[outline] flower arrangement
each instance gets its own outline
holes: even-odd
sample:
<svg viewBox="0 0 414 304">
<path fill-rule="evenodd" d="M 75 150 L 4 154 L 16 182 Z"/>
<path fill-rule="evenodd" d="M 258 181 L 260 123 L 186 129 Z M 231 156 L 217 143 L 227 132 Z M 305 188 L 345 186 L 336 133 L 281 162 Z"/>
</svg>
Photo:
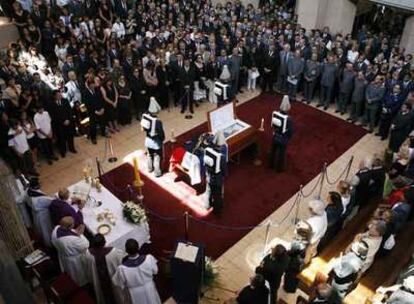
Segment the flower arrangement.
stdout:
<svg viewBox="0 0 414 304">
<path fill-rule="evenodd" d="M 206 286 L 212 286 L 217 280 L 219 276 L 219 270 L 218 266 L 214 264 L 214 260 L 211 258 L 206 256 L 205 259 L 205 269 L 203 279 L 203 285 Z"/>
<path fill-rule="evenodd" d="M 146 213 L 143 207 L 142 206 L 131 201 L 127 201 L 124 205 L 123 210 L 123 214 L 126 219 L 132 223 L 136 224 L 140 224 L 146 222 L 147 222 L 147 218 Z"/>
</svg>

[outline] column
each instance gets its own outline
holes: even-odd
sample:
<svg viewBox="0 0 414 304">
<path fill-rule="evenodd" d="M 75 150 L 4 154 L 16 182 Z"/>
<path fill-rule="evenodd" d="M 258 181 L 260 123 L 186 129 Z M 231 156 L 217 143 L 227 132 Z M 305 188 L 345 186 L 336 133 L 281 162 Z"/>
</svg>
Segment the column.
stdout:
<svg viewBox="0 0 414 304">
<path fill-rule="evenodd" d="M 344 34 L 351 33 L 356 13 L 356 5 L 348 0 L 297 0 L 296 12 L 298 15 L 298 20 L 301 25 L 308 30 L 315 29 L 321 29 L 325 26 L 329 27 L 332 33 L 342 32 Z"/>
<path fill-rule="evenodd" d="M 298 16 L 298 21 L 301 25 L 301 26 L 307 30 L 315 29 L 320 27 L 320 23 L 324 21 L 328 2 L 327 0 L 297 0 L 296 9 L 296 13 Z M 335 1 L 337 0 L 330 0 Z"/>
<path fill-rule="evenodd" d="M 414 54 L 414 16 L 411 16 L 406 19 L 405 25 L 401 39 L 400 46 L 400 47 L 405 48 L 406 52 Z"/>
<path fill-rule="evenodd" d="M 352 32 L 353 25 L 356 14 L 357 8 L 355 4 L 348 0 L 328 0 L 328 6 L 325 17 L 325 25 L 329 26 L 331 33 L 341 33 L 345 35 Z"/>
</svg>

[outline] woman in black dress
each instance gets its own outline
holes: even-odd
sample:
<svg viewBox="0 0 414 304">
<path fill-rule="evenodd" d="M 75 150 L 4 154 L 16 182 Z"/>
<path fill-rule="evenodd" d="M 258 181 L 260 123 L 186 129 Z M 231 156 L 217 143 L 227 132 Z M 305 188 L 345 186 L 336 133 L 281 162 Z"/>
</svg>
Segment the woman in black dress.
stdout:
<svg viewBox="0 0 414 304">
<path fill-rule="evenodd" d="M 12 22 L 15 24 L 20 34 L 22 34 L 22 32 L 23 28 L 27 26 L 27 21 L 28 15 L 27 11 L 23 10 L 21 4 L 17 1 L 16 0 L 13 4 Z"/>
<path fill-rule="evenodd" d="M 169 69 L 164 58 L 160 58 L 160 65 L 156 68 L 156 72 L 158 80 L 158 88 L 159 100 L 160 104 L 163 109 L 168 107 L 169 103 L 169 83 L 170 85 L 169 76 Z"/>
<path fill-rule="evenodd" d="M 135 110 L 136 118 L 139 122 L 141 120 L 141 116 L 147 109 L 148 102 L 147 101 L 148 97 L 147 96 L 146 85 L 142 75 L 142 73 L 138 67 L 135 67 L 131 76 L 129 82 L 131 86 L 133 105 Z"/>
<path fill-rule="evenodd" d="M 132 123 L 131 122 L 131 113 L 130 106 L 132 94 L 131 90 L 129 86 L 126 81 L 126 77 L 123 75 L 121 75 L 118 80 L 118 92 L 119 96 L 118 101 L 118 120 L 120 124 L 124 126 L 124 125 Z"/>
<path fill-rule="evenodd" d="M 113 20 L 113 16 L 111 8 L 108 4 L 106 0 L 102 0 L 100 6 L 98 10 L 99 12 L 99 17 L 102 21 L 106 27 L 112 27 Z"/>
<path fill-rule="evenodd" d="M 41 38 L 41 33 L 39 27 L 35 25 L 32 19 L 30 18 L 27 19 L 27 25 L 28 23 L 27 29 L 29 33 L 31 39 L 36 47 L 38 47 L 40 46 Z"/>
<path fill-rule="evenodd" d="M 111 78 L 107 78 L 103 86 L 101 86 L 101 93 L 104 104 L 105 111 L 108 124 L 108 128 L 111 133 L 119 132 L 116 120 L 116 112 L 118 104 L 118 93 L 116 87 L 115 87 Z"/>
</svg>

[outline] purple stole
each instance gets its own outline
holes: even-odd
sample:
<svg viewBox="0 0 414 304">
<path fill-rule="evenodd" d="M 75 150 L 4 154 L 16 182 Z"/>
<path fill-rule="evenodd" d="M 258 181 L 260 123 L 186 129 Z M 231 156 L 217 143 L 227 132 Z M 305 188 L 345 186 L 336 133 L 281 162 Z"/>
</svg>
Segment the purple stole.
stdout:
<svg viewBox="0 0 414 304">
<path fill-rule="evenodd" d="M 115 298 L 113 292 L 112 284 L 107 265 L 106 260 L 106 256 L 112 249 L 112 247 L 92 248 L 89 248 L 89 252 L 93 255 L 95 261 L 96 267 L 97 272 L 102 292 L 106 303 L 115 303 Z"/>
<path fill-rule="evenodd" d="M 54 199 L 49 207 L 49 208 L 51 216 L 52 222 L 54 225 L 58 225 L 61 219 L 66 216 L 72 216 L 74 219 L 74 223 L 75 227 L 77 227 L 81 224 L 83 224 L 83 216 L 81 212 L 76 212 L 75 209 L 66 202 L 59 199 Z"/>
<path fill-rule="evenodd" d="M 145 261 L 146 257 L 146 255 L 139 255 L 137 258 L 133 259 L 129 258 L 128 256 L 123 259 L 122 264 L 123 265 L 130 268 L 134 267 L 138 267 Z"/>
<path fill-rule="evenodd" d="M 58 238 L 69 236 L 78 236 L 78 234 L 77 234 L 73 231 L 71 229 L 67 229 L 62 227 L 58 227 L 57 231 L 56 232 L 57 239 Z"/>
</svg>

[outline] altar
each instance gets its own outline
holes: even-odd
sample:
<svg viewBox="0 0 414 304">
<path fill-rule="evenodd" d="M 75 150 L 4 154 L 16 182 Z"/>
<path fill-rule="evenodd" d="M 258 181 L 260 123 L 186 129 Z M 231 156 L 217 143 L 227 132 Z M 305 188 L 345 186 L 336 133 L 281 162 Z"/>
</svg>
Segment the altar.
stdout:
<svg viewBox="0 0 414 304">
<path fill-rule="evenodd" d="M 150 243 L 150 236 L 148 223 L 146 222 L 142 224 L 133 224 L 127 221 L 126 220 L 123 215 L 123 203 L 102 185 L 100 192 L 89 184 L 83 180 L 68 187 L 72 197 L 80 197 L 87 195 L 86 204 L 82 211 L 84 222 L 88 229 L 94 234 L 98 233 L 98 229 L 102 225 L 108 226 L 110 231 L 105 235 L 106 241 L 106 245 L 125 250 L 125 241 L 130 238 L 137 240 L 140 246 L 146 243 Z M 98 215 L 108 213 L 110 213 L 114 220 L 110 220 L 100 217 L 98 221 Z"/>
</svg>

